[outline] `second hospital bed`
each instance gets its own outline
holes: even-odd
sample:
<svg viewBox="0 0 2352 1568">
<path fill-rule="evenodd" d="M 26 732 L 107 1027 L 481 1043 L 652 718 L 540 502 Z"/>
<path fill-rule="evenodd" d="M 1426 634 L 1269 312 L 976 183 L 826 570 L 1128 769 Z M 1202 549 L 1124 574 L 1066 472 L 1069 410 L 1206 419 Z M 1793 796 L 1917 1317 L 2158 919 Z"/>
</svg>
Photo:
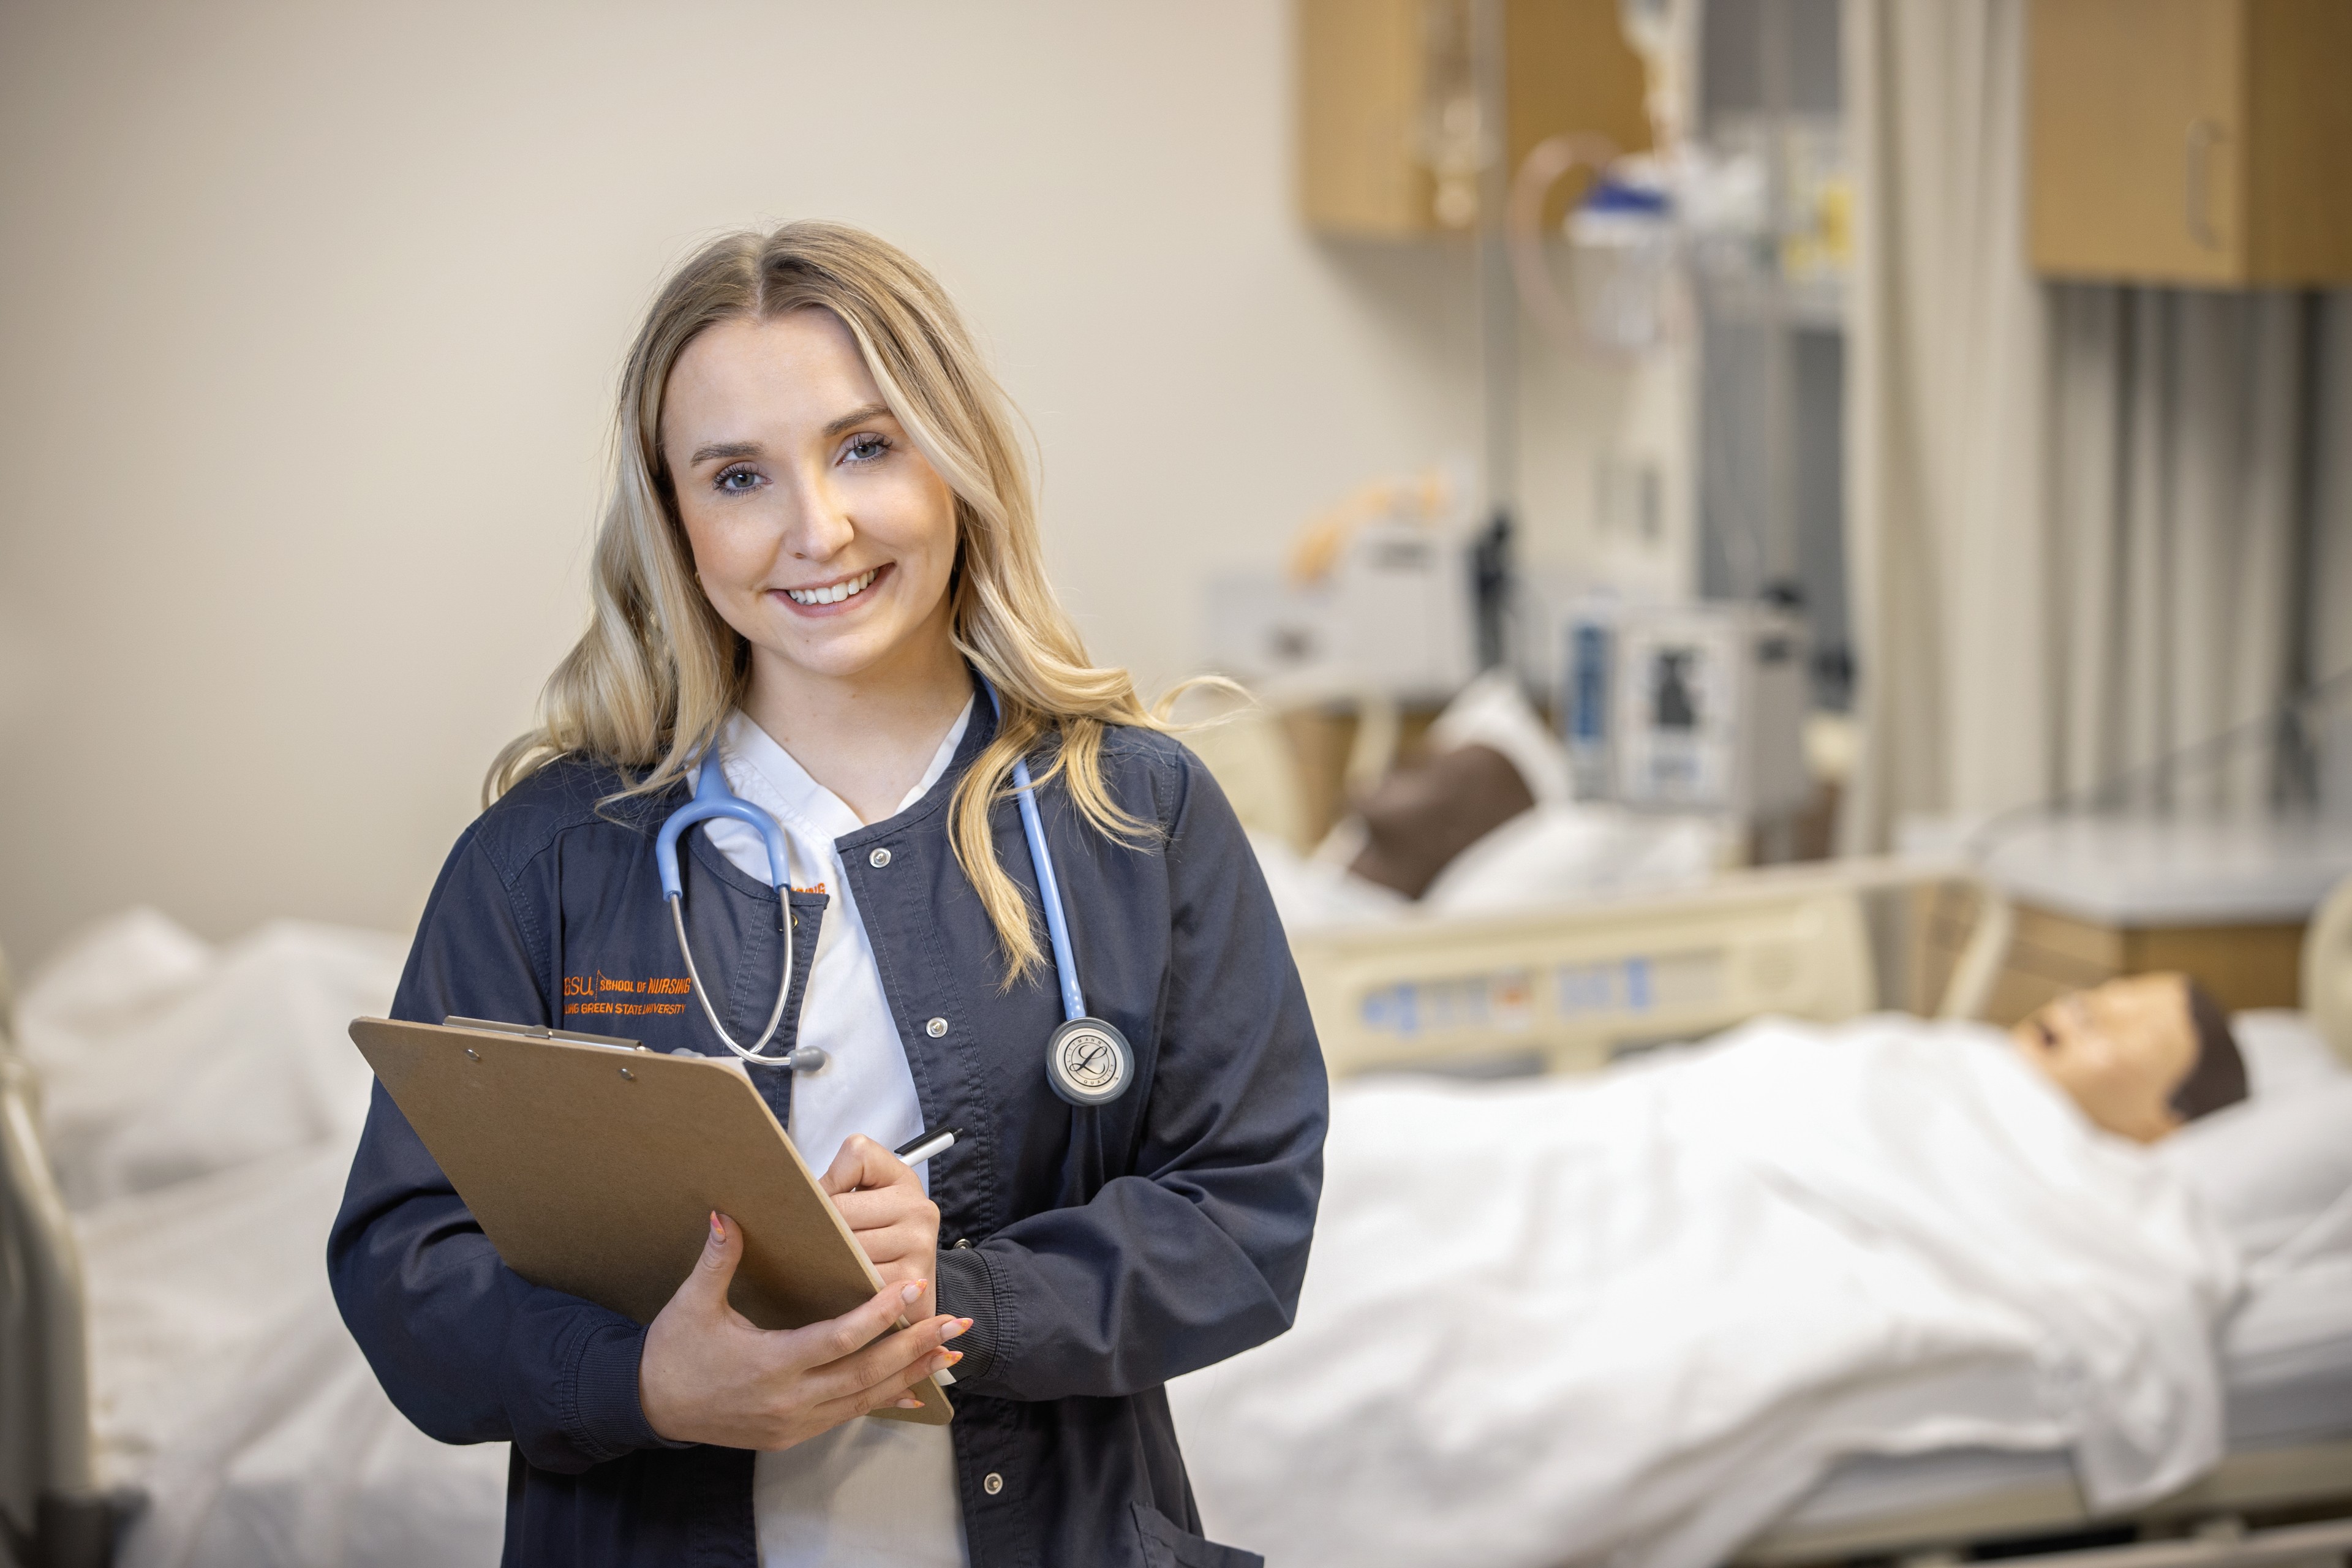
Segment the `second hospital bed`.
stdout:
<svg viewBox="0 0 2352 1568">
<path fill-rule="evenodd" d="M 1917 918 L 1921 888 L 1968 881 L 1959 870 L 1894 862 L 1852 862 L 1730 875 L 1703 888 L 1477 919 L 1298 930 L 1292 942 L 1335 1077 L 1406 1068 L 1476 1077 L 1516 1071 L 1588 1072 L 1657 1044 L 1698 1038 L 1764 1013 L 1832 1023 L 1871 1012 L 1899 984 L 1916 990 L 1905 922 Z M 2239 1310 L 2223 1347 L 2230 1451 L 2214 1469 L 2170 1495 L 2113 1517 L 2092 1509 L 2064 1454 L 1951 1450 L 1847 1460 L 1739 1552 L 1746 1563 L 1769 1564 L 2117 1551 L 2152 1564 L 2341 1560 L 2352 1546 L 2352 1268 L 2302 1275 Z M 2277 1048 L 2312 1052 L 2318 1038 L 2352 1065 L 2352 884 L 2345 885 L 2313 922 L 2305 945 L 2304 1020 L 2252 1018 L 2244 1028 L 2298 1036 Z M 1973 1015 L 1999 966 L 2010 928 L 2007 907 L 1986 889 L 1968 887 L 1982 913 L 1938 1008 L 1950 1018 Z"/>
</svg>

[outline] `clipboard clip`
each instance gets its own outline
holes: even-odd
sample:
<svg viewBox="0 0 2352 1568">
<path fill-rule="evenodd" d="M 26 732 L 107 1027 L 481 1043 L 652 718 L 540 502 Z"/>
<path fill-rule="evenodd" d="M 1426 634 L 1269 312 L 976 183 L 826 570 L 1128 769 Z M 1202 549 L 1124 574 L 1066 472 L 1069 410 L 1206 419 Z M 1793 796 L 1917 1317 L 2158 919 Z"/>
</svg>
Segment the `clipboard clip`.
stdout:
<svg viewBox="0 0 2352 1568">
<path fill-rule="evenodd" d="M 443 1024 L 446 1027 L 478 1030 L 536 1039 L 590 1046 L 626 1051 L 649 1052 L 652 1048 L 638 1041 L 614 1037 L 555 1029 L 546 1026 L 535 1026 L 451 1015 L 444 1017 Z"/>
</svg>

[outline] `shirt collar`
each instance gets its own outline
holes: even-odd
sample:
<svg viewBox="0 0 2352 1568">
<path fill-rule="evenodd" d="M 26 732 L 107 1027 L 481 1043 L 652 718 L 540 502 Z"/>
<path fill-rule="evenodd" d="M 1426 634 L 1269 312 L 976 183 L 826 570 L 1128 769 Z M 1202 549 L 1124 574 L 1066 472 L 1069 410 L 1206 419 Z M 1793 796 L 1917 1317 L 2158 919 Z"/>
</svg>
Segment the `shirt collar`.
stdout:
<svg viewBox="0 0 2352 1568">
<path fill-rule="evenodd" d="M 820 841 L 828 842 L 865 828 L 854 811 L 835 794 L 814 779 L 795 758 L 739 708 L 730 714 L 722 735 L 721 753 L 729 782 L 736 792 Z M 898 816 L 920 801 L 936 784 L 956 759 L 973 716 L 977 695 L 968 700 L 934 752 L 920 779 L 899 802 L 889 816 Z"/>
</svg>

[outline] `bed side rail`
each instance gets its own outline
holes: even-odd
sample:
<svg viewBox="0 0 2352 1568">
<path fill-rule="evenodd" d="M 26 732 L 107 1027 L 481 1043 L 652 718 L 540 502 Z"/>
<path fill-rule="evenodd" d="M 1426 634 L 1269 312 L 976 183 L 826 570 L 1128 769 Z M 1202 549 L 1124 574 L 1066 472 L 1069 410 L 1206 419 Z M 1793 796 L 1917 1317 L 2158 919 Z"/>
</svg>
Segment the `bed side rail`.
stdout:
<svg viewBox="0 0 2352 1568">
<path fill-rule="evenodd" d="M 1591 1070 L 1633 1049 L 1705 1036 L 1768 1012 L 1834 1023 L 1874 1009 L 1880 994 L 1866 895 L 1971 878 L 1950 867 L 1873 858 L 1734 873 L 1699 889 L 1639 897 L 1622 896 L 1489 917 L 1301 931 L 1291 942 L 1329 1068 L 1335 1076 L 1400 1067 L 1536 1067 L 1557 1071 Z M 2008 935 L 2005 902 L 1979 886 L 1978 925 L 1943 1000 L 1945 1016 L 1972 1016 L 2001 961 Z"/>
<path fill-rule="evenodd" d="M 16 1047 L 12 993 L 4 957 L 0 959 L 0 1499 L 6 1551 L 24 1568 L 102 1568 L 111 1558 L 112 1516 L 110 1501 L 98 1491 L 94 1469 L 84 1291 L 79 1248 L 40 1139 L 36 1080 Z"/>
<path fill-rule="evenodd" d="M 2265 1562 L 2337 1565 L 2352 1549 L 2352 1440 L 2337 1439 L 2237 1453 L 2177 1492 L 2122 1514 L 2099 1514 L 2089 1508 L 2071 1473 L 1877 1516 L 1834 1522 L 1786 1524 L 1766 1532 L 1734 1558 L 1734 1568 L 1794 1568 L 1859 1562 L 1892 1563 L 1902 1568 L 1948 1568 L 1984 1553 L 2012 1563 L 2095 1568 L 2210 1568 Z M 2055 1545 L 2083 1532 L 2136 1529 L 2142 1538 L 2113 1546 Z M 2053 1542 L 2046 1549 L 2028 1551 L 2026 1542 Z"/>
</svg>

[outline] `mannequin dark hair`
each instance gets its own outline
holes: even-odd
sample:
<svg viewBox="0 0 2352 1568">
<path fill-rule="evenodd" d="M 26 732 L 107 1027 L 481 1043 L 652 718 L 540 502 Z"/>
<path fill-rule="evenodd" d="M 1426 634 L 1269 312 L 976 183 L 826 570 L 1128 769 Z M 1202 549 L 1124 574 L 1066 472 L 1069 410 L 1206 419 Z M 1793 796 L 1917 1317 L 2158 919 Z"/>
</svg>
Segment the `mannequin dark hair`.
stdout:
<svg viewBox="0 0 2352 1568">
<path fill-rule="evenodd" d="M 2168 1104 L 2187 1122 L 2248 1098 L 2248 1078 L 2243 1058 L 2223 1010 L 2208 990 L 2193 978 L 2185 980 L 2188 1006 L 2200 1049 L 2193 1068 L 2174 1091 Z"/>
</svg>

